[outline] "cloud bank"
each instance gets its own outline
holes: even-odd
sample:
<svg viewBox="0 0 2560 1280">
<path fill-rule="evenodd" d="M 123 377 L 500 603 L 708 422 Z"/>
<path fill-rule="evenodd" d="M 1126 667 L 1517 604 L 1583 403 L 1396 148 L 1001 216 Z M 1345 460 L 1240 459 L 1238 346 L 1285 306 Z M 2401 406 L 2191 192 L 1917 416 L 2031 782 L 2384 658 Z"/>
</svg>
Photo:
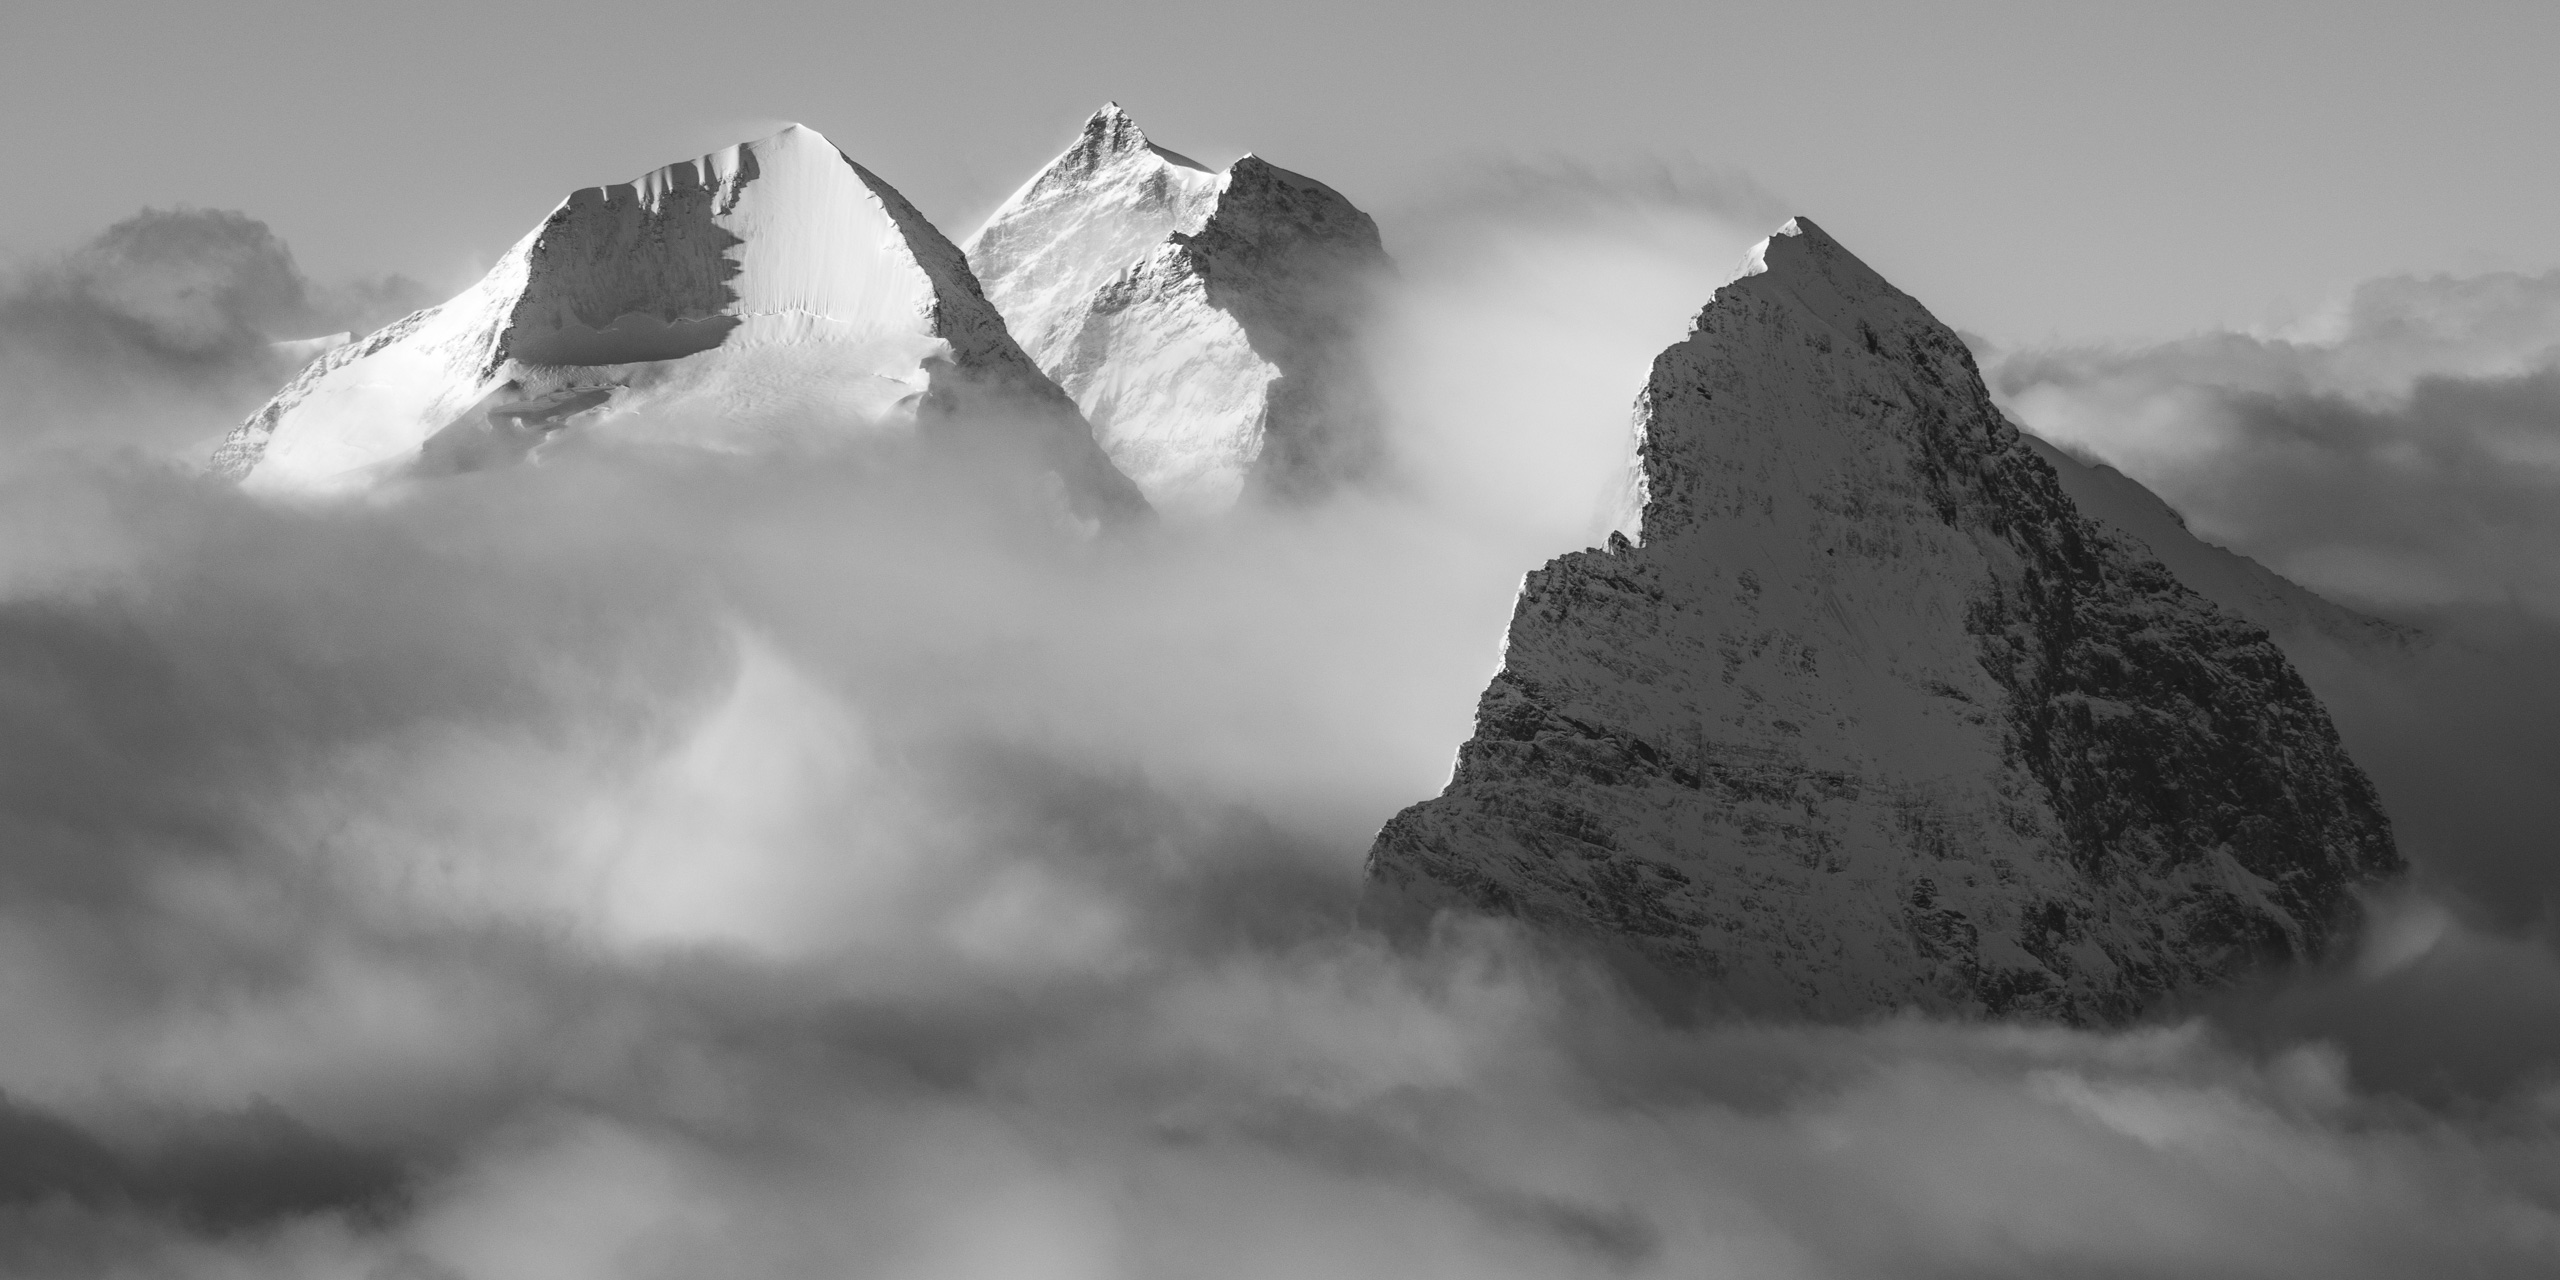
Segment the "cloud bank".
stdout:
<svg viewBox="0 0 2560 1280">
<path fill-rule="evenodd" d="M 233 211 L 150 209 L 107 229 L 84 246 L 48 259 L 8 264 L 0 273 L 0 435 L 19 453 L 40 442 L 90 449 L 116 445 L 160 452 L 192 445 L 205 422 L 237 418 L 256 406 L 310 353 L 274 345 L 346 331 L 364 332 L 432 301 L 416 282 L 395 275 L 323 287 L 304 278 L 286 246 L 263 223 Z"/>
<path fill-rule="evenodd" d="M 2490 980 L 2560 992 L 2548 951 L 2419 902 L 2383 913 L 2363 970 L 2283 983 L 2186 1020 L 2121 1035 L 1896 1021 L 1862 1027 L 1659 1023 L 1572 956 L 1494 924 L 1459 925 L 1401 952 L 1349 927 L 1362 853 L 1381 818 L 1443 784 L 1524 570 L 1604 528 L 1642 370 L 1765 226 L 1641 191 L 1417 221 L 1379 348 L 1397 413 L 1392 480 L 1322 506 L 1137 538 L 1067 538 L 997 465 L 886 439 L 745 459 L 603 442 L 363 504 L 267 506 L 121 447 L 135 435 L 60 429 L 100 380 L 174 367 L 144 340 L 26 365 L 0 488 L 0 1193 L 0 1270 L 15 1275 L 358 1276 L 381 1280 L 682 1276 L 1630 1276 L 2546 1274 L 2560 1254 L 2560 1101 L 2544 1050 L 2524 1043 L 2499 1070 L 2407 1087 L 2449 1061 L 2372 1008 Z M 186 283 L 275 277 L 225 263 L 276 261 L 239 235 L 135 291 L 79 295 L 225 343 L 271 296 Z M 227 427 L 214 397 L 177 399 L 153 438 L 197 438 Z"/>
<path fill-rule="evenodd" d="M 2000 354 L 1991 381 L 2020 419 L 2059 444 L 2107 459 L 2161 493 L 2205 536 L 2247 552 L 2315 590 L 2370 607 L 2517 606 L 2546 618 L 2560 617 L 2560 407 L 2560 271 L 2539 276 L 2401 277 L 2369 281 L 2330 314 L 2284 333 L 2213 333 L 2147 348 L 2030 350 Z"/>
</svg>

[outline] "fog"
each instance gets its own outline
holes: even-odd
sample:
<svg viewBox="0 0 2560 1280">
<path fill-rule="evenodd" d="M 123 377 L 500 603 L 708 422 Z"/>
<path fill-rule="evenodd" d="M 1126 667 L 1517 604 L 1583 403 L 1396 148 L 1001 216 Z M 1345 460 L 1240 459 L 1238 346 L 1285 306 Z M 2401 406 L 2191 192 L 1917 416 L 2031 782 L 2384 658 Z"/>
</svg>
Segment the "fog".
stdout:
<svg viewBox="0 0 2560 1280">
<path fill-rule="evenodd" d="M 10 298 L 0 540 L 0 1272 L 16 1275 L 505 1278 L 736 1276 L 2540 1275 L 2560 1260 L 2560 1045 L 2513 1030 L 2560 1002 L 2560 966 L 2533 935 L 2431 888 L 2382 902 L 2357 960 L 2118 1034 L 1889 1019 L 1858 1027 L 1660 1022 L 1568 949 L 1480 920 L 1398 949 L 1353 927 L 1361 859 L 1379 821 L 1444 784 L 1525 570 L 1603 534 L 1628 461 L 1627 410 L 1650 362 L 1771 222 L 1747 189 L 1513 178 L 1387 225 L 1401 268 L 1375 350 L 1393 408 L 1392 463 L 1377 482 L 1316 506 L 1090 539 L 1060 530 L 1007 459 L 882 438 L 736 458 L 641 442 L 569 441 L 536 464 L 326 506 L 258 502 L 194 474 L 186 451 L 228 427 L 254 359 L 304 314 L 215 305 L 218 359 L 192 365 L 149 343 L 100 344 L 65 317 L 156 315 L 62 264 L 25 274 Z M 139 272 L 185 300 L 242 258 L 208 251 Z"/>
<path fill-rule="evenodd" d="M 12 463 L 47 445 L 92 453 L 118 445 L 151 451 L 190 450 L 260 404 L 295 367 L 294 357 L 271 344 L 370 329 L 432 301 L 416 282 L 395 275 L 317 286 L 302 274 L 287 247 L 262 223 L 234 211 L 145 209 L 67 253 L 0 263 L 0 398 Z"/>
</svg>

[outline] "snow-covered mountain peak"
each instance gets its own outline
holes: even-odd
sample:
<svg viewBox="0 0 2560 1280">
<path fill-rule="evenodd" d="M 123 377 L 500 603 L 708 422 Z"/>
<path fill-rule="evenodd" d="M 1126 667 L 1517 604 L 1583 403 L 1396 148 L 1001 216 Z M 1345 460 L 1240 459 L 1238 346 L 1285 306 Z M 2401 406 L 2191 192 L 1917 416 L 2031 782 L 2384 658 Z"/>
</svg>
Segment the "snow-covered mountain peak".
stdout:
<svg viewBox="0 0 2560 1280">
<path fill-rule="evenodd" d="M 893 188 L 807 126 L 791 125 L 767 137 L 662 167 L 628 182 L 576 189 L 471 289 L 324 356 L 224 442 L 213 465 L 255 490 L 322 491 L 363 488 L 392 477 L 484 466 L 524 455 L 560 429 L 635 430 L 733 450 L 780 440 L 909 428 L 958 416 L 1014 422 L 1062 474 L 1074 503 L 1088 515 L 1144 510 L 1134 486 L 1110 467 L 1070 402 L 1017 346 L 958 249 Z"/>
<path fill-rule="evenodd" d="M 1115 161 L 1144 155 L 1184 169 L 1210 173 L 1209 167 L 1189 157 L 1154 144 L 1138 123 L 1115 102 L 1108 102 L 1085 122 L 1075 145 L 1057 159 L 1034 183 L 1045 177 L 1055 185 L 1083 178 Z"/>
<path fill-rule="evenodd" d="M 1055 370 L 1073 335 L 1076 306 L 1172 235 L 1197 232 L 1206 220 L 1221 185 L 1219 176 L 1193 161 L 1151 144 L 1133 120 L 1113 103 L 1088 119 L 1075 142 L 1007 200 L 966 243 L 966 252 L 992 303 L 1006 316 L 1026 350 L 1045 369 Z"/>
<path fill-rule="evenodd" d="M 520 249 L 525 257 L 521 289 L 501 335 L 500 356 L 532 365 L 609 365 L 671 360 L 720 346 L 815 340 L 878 342 L 896 335 L 922 339 L 923 318 L 943 292 L 960 289 L 965 269 L 934 250 L 929 229 L 896 192 L 845 156 L 817 130 L 794 124 L 772 135 L 661 168 L 628 183 L 583 188 L 573 193 Z"/>
<path fill-rule="evenodd" d="M 1363 380 L 1353 369 L 1348 336 L 1359 308 L 1358 281 L 1385 261 L 1373 221 L 1329 187 L 1249 155 L 1219 174 L 1153 143 L 1113 104 L 1087 120 L 1074 143 L 1001 206 L 967 245 L 972 265 L 1030 355 L 1074 396 L 1112 458 L 1161 508 L 1196 515 L 1232 506 L 1256 478 L 1283 491 L 1315 487 L 1316 479 L 1355 470 L 1374 433 Z"/>
</svg>

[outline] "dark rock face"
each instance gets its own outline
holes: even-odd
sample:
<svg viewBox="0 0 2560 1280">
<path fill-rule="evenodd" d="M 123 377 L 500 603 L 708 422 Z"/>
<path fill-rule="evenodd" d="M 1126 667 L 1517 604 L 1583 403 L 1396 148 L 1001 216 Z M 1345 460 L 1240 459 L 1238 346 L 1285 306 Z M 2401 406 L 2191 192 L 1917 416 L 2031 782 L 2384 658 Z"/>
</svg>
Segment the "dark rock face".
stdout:
<svg viewBox="0 0 2560 1280">
<path fill-rule="evenodd" d="M 717 347 L 740 322 L 732 312 L 740 299 L 730 285 L 740 270 L 731 253 L 744 241 L 716 221 L 760 175 L 753 150 L 741 149 L 735 172 L 725 180 L 704 161 L 678 162 L 635 182 L 579 189 L 553 213 L 530 247 L 526 286 L 518 296 L 499 344 L 504 357 L 540 365 L 607 365 L 675 359 Z"/>
<path fill-rule="evenodd" d="M 1380 408 L 1357 344 L 1371 284 L 1389 265 L 1375 221 L 1329 187 L 1248 155 L 1231 166 L 1216 205 L 1198 234 L 1176 237 L 1190 266 L 1204 281 L 1209 302 L 1237 319 L 1255 352 L 1278 370 L 1264 402 L 1261 452 L 1249 477 L 1248 490 L 1279 498 L 1308 498 L 1367 472 L 1381 448 Z"/>
<path fill-rule="evenodd" d="M 1995 409 L 1957 336 L 1801 219 L 1765 245 L 1760 268 L 1720 290 L 1688 339 L 1661 354 L 1641 400 L 1642 540 L 1560 557 L 1527 579 L 1505 653 L 1447 792 L 1391 819 L 1370 855 L 1370 912 L 1392 922 L 1451 906 L 1509 913 L 1613 941 L 1744 1009 L 1847 1017 L 1899 1007 L 2092 1023 L 2122 1022 L 2169 993 L 2218 985 L 2261 963 L 2322 956 L 2352 922 L 2355 888 L 2397 872 L 2401 863 L 2369 782 L 2342 750 L 2327 715 L 2262 629 L 2214 606 L 2076 512 L 2050 467 Z"/>
</svg>

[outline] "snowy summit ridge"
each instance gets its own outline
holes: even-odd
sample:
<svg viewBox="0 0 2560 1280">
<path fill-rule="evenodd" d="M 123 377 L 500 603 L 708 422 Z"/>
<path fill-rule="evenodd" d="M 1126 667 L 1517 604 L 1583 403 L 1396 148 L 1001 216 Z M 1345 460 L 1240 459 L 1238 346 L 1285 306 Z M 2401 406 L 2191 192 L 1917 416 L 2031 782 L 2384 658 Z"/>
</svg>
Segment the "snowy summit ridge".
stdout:
<svg viewBox="0 0 2560 1280">
<path fill-rule="evenodd" d="M 1773 235 L 1655 364 L 1637 407 L 1644 492 L 1640 540 L 1562 556 L 1527 577 L 1504 654 L 1447 790 L 1389 821 L 1370 854 L 1370 914 L 1405 922 L 1451 906 L 1525 916 L 1622 945 L 1747 1009 L 1849 1018 L 1902 1007 L 2107 1024 L 2129 1018 L 2168 994 L 2225 983 L 2260 962 L 2319 956 L 2346 934 L 2356 888 L 2398 871 L 2400 859 L 2370 783 L 2345 753 L 2326 713 L 2263 630 L 2189 590 L 2143 548 L 2083 516 L 2033 445 L 1997 411 L 1958 336 L 1805 219 Z"/>
<path fill-rule="evenodd" d="M 632 182 L 577 190 L 463 294 L 326 354 L 225 441 L 214 468 L 260 491 L 325 491 L 358 488 L 396 477 L 469 469 L 523 455 L 562 427 L 612 431 L 644 419 L 647 430 L 720 447 L 749 447 L 780 432 L 900 430 L 968 415 L 1013 420 L 1066 483 L 1071 502 L 1088 515 L 1142 511 L 1136 490 L 1104 460 L 1069 400 L 1025 356 L 985 298 L 962 253 L 897 192 L 813 130 L 794 124 L 769 137 L 661 168 Z"/>
<path fill-rule="evenodd" d="M 1089 117 L 1075 142 L 999 207 L 967 244 L 970 261 L 1030 355 L 1076 399 L 1109 455 L 1161 508 L 1204 515 L 1228 508 L 1249 492 L 1301 495 L 1358 475 L 1376 449 L 1376 410 L 1353 347 L 1367 276 L 1387 263 L 1374 222 L 1328 186 L 1247 155 L 1220 173 L 1153 143 L 1115 103 Z"/>
</svg>

